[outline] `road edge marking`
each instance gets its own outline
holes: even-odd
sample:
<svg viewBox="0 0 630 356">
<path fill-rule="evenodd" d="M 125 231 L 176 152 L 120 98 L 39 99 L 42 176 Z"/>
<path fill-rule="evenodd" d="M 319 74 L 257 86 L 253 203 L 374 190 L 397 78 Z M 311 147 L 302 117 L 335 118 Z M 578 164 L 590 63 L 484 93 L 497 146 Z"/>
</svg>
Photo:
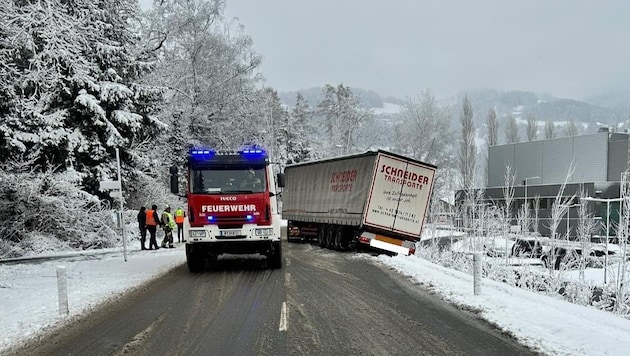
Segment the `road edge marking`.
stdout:
<svg viewBox="0 0 630 356">
<path fill-rule="evenodd" d="M 279 327 L 279 331 L 287 331 L 288 327 L 288 310 L 286 300 L 282 305 L 280 319 Z"/>
</svg>

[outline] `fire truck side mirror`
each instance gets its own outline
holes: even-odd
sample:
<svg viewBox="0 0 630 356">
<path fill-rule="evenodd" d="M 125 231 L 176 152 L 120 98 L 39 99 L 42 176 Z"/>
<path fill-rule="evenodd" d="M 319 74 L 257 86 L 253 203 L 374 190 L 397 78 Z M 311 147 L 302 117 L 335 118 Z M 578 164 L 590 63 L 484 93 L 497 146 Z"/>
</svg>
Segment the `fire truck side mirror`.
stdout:
<svg viewBox="0 0 630 356">
<path fill-rule="evenodd" d="M 285 177 L 284 173 L 278 173 L 277 176 L 277 183 L 278 187 L 285 187 Z"/>
<path fill-rule="evenodd" d="M 175 194 L 179 194 L 179 189 L 178 174 L 178 170 L 176 166 L 172 166 L 169 168 L 170 176 L 170 185 L 171 193 Z"/>
</svg>

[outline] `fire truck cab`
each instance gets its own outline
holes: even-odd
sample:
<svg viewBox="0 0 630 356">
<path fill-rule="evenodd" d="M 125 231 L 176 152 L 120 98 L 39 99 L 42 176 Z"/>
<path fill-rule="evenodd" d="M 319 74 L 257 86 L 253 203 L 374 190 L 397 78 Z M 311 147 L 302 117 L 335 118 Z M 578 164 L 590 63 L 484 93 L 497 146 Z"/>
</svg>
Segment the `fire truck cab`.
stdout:
<svg viewBox="0 0 630 356">
<path fill-rule="evenodd" d="M 195 148 L 189 151 L 187 163 L 187 185 L 186 189 L 187 207 L 187 216 L 184 222 L 184 229 L 187 263 L 190 272 L 196 273 L 204 271 L 208 262 L 214 263 L 220 254 L 260 254 L 266 256 L 270 268 L 282 268 L 281 231 L 281 217 L 278 210 L 277 197 L 277 186 L 272 167 L 266 152 L 259 148 L 247 148 L 239 150 L 216 150 Z M 177 167 L 171 167 L 171 192 L 178 194 Z M 283 186 L 283 179 L 279 178 L 279 187 Z"/>
</svg>

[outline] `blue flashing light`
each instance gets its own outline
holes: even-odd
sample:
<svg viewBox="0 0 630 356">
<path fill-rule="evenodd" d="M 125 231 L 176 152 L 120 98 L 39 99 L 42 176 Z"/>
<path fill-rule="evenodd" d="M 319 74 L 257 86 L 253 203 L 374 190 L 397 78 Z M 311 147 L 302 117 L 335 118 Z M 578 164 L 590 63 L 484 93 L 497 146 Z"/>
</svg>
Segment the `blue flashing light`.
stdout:
<svg viewBox="0 0 630 356">
<path fill-rule="evenodd" d="M 216 217 L 212 216 L 207 216 L 207 220 L 210 222 L 214 221 L 214 218 Z"/>
<path fill-rule="evenodd" d="M 249 150 L 242 150 L 241 153 L 244 154 L 261 154 L 265 153 L 265 151 L 261 149 L 253 149 Z"/>
<path fill-rule="evenodd" d="M 260 148 L 250 148 L 246 149 L 242 149 L 237 152 L 241 155 L 241 157 L 247 160 L 254 161 L 266 160 L 268 156 L 266 151 Z"/>
<path fill-rule="evenodd" d="M 214 156 L 216 152 L 214 150 L 210 149 L 191 149 L 189 152 L 192 158 L 195 159 L 203 159 L 205 160 L 210 159 Z"/>
<path fill-rule="evenodd" d="M 248 221 L 252 221 L 253 219 L 253 215 L 247 215 L 246 218 Z"/>
<path fill-rule="evenodd" d="M 240 150 L 239 153 L 243 155 L 252 155 L 259 156 L 266 155 L 266 151 L 262 149 L 243 149 L 245 150 Z"/>
</svg>

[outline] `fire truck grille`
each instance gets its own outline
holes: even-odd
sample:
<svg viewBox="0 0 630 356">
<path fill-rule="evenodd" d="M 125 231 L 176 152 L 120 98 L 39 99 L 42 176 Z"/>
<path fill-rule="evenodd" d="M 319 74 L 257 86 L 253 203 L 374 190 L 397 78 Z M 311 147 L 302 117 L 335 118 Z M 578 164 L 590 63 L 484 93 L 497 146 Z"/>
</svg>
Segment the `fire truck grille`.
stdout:
<svg viewBox="0 0 630 356">
<path fill-rule="evenodd" d="M 231 217 L 220 217 L 216 219 L 216 223 L 220 229 L 227 229 L 242 228 L 244 224 L 249 222 L 247 218 L 245 217 L 233 216 Z"/>
<path fill-rule="evenodd" d="M 218 225 L 219 229 L 229 229 L 242 228 L 243 226 L 243 224 L 220 224 Z"/>
</svg>

